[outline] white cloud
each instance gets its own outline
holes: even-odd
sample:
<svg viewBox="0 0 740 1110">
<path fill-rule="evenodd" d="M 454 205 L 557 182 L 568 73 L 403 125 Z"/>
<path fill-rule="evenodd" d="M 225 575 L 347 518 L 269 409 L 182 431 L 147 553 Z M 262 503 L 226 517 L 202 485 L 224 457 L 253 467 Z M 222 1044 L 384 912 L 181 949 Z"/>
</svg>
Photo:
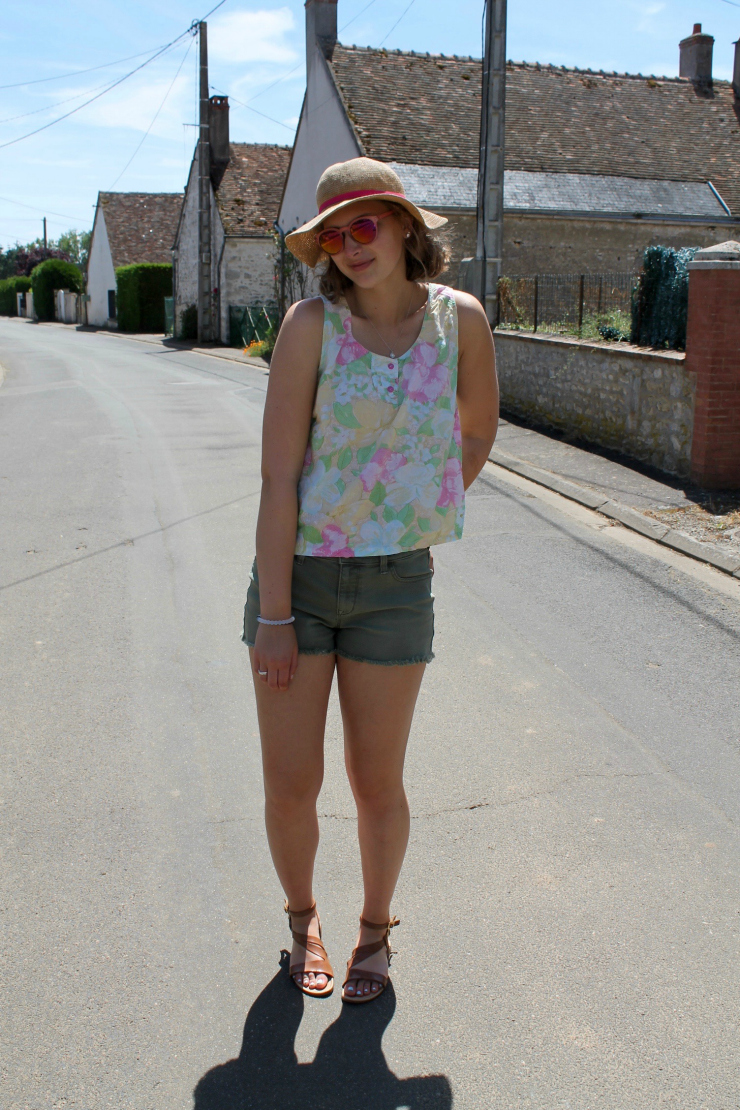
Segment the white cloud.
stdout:
<svg viewBox="0 0 740 1110">
<path fill-rule="evenodd" d="M 224 14 L 209 21 L 208 34 L 209 59 L 230 63 L 283 63 L 296 60 L 297 54 L 285 41 L 285 35 L 294 29 L 294 15 L 287 6 L 272 10 L 238 11 Z"/>
<path fill-rule="evenodd" d="M 640 15 L 636 27 L 637 31 L 649 34 L 658 32 L 662 34 L 665 28 L 665 19 L 656 23 L 656 17 L 666 10 L 666 3 L 656 2 L 657 3 L 639 4 L 635 4 L 631 5 L 635 11 Z"/>
<path fill-rule="evenodd" d="M 85 123 L 108 128 L 122 128 L 139 132 L 147 131 L 158 108 L 167 93 L 172 79 L 166 77 L 159 80 L 144 82 L 137 87 L 122 86 L 81 111 L 78 118 Z M 175 82 L 151 130 L 151 135 L 182 142 L 182 123 L 193 115 L 193 78 L 182 72 Z"/>
</svg>

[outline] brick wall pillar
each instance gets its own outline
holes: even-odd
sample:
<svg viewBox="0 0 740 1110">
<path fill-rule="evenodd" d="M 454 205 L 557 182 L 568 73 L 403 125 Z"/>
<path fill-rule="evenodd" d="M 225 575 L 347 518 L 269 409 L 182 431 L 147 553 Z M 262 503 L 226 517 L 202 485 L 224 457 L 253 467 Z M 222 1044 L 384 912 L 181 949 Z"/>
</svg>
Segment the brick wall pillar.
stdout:
<svg viewBox="0 0 740 1110">
<path fill-rule="evenodd" d="M 691 479 L 699 486 L 710 489 L 740 489 L 740 244 L 733 241 L 699 251 L 690 265 L 686 369 L 696 375 L 696 389 L 691 461 Z"/>
</svg>

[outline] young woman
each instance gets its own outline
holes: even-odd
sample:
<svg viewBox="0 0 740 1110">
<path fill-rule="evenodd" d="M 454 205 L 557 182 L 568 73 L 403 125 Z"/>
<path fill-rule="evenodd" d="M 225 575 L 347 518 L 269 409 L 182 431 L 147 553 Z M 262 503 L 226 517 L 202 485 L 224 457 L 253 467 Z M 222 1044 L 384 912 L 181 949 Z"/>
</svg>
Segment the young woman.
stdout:
<svg viewBox="0 0 740 1110">
<path fill-rule="evenodd" d="M 498 399 L 491 331 L 480 304 L 471 296 L 431 282 L 447 265 L 445 249 L 428 233 L 447 221 L 410 203 L 396 174 L 385 164 L 358 157 L 325 170 L 317 188 L 318 215 L 286 239 L 290 251 L 311 267 L 323 260 L 320 297 L 298 302 L 286 314 L 272 358 L 264 421 L 262 488 L 253 571 L 246 605 L 244 640 L 250 647 L 263 755 L 267 834 L 274 863 L 286 896 L 293 942 L 289 973 L 303 993 L 326 996 L 333 990 L 333 972 L 324 948 L 311 884 L 319 836 L 316 802 L 322 784 L 324 732 L 329 695 L 335 671 L 344 728 L 346 769 L 357 807 L 364 893 L 359 935 L 343 987 L 343 1001 L 358 1003 L 378 997 L 388 981 L 391 900 L 408 843 L 409 811 L 403 783 L 404 757 L 414 709 L 426 664 L 432 659 L 433 615 L 431 546 L 461 538 L 465 492 L 486 462 L 497 429 Z"/>
</svg>

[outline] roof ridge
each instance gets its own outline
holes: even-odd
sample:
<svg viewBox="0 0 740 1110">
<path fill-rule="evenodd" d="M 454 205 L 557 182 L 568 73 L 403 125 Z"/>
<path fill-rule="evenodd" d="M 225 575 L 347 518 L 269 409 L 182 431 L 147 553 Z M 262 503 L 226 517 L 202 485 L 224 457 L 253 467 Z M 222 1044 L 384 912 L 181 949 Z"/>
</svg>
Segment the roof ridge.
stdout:
<svg viewBox="0 0 740 1110">
<path fill-rule="evenodd" d="M 554 63 L 540 62 L 530 62 L 507 59 L 507 66 L 522 68 L 527 68 L 538 71 L 545 70 L 605 77 L 614 77 L 638 80 L 647 80 L 651 79 L 689 85 L 693 83 L 690 78 L 669 75 L 634 73 L 615 71 L 598 70 L 573 66 L 558 65 Z M 720 78 L 714 78 L 712 83 L 729 86 L 730 82 Z"/>
<path fill-rule="evenodd" d="M 633 73 L 625 71 L 611 71 L 573 66 L 560 65 L 550 62 L 529 62 L 525 60 L 507 59 L 507 67 L 526 68 L 538 71 L 547 70 L 566 73 L 583 74 L 600 77 L 639 80 L 656 80 L 691 85 L 691 79 L 674 75 Z M 364 46 L 353 44 L 337 43 L 336 46 L 354 52 L 386 56 L 400 56 L 418 58 L 440 59 L 450 61 L 481 63 L 482 59 L 476 56 L 449 55 L 438 53 Z M 715 77 L 712 82 L 716 85 L 731 85 L 729 81 Z"/>
<path fill-rule="evenodd" d="M 392 49 L 381 47 L 370 47 L 351 44 L 338 43 L 335 45 L 348 50 L 390 56 L 404 56 L 424 58 L 439 58 L 451 61 L 470 62 L 481 62 L 481 57 L 457 55 L 448 55 L 440 53 L 420 52 L 410 50 Z"/>
<path fill-rule="evenodd" d="M 290 144 L 267 143 L 263 143 L 235 140 L 230 140 L 229 146 L 246 146 L 254 148 L 256 147 L 270 149 L 275 149 L 288 150 L 292 148 Z"/>
</svg>

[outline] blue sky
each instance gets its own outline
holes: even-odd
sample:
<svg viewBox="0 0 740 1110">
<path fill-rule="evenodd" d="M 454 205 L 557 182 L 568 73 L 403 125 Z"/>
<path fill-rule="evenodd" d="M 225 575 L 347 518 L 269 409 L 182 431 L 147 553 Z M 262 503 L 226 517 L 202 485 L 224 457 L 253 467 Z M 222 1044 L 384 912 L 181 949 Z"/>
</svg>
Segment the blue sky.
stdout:
<svg viewBox="0 0 740 1110">
<path fill-rule="evenodd" d="M 194 140 L 197 42 L 188 36 L 143 69 L 65 121 L 13 145 L 2 146 L 77 106 L 146 60 L 146 55 L 88 73 L 75 72 L 155 50 L 185 31 L 215 0 L 200 7 L 171 0 L 112 2 L 84 0 L 35 0 L 34 5 L 5 5 L 0 40 L 3 62 L 0 88 L 0 246 L 31 240 L 41 232 L 41 216 L 47 214 L 51 238 L 72 227 L 90 228 L 98 190 L 177 191 L 184 185 Z M 564 5 L 545 0 L 509 0 L 508 56 L 513 59 L 650 74 L 676 75 L 679 43 L 697 21 L 715 37 L 715 76 L 730 79 L 734 40 L 740 37 L 740 0 L 569 0 Z M 229 0 L 209 19 L 210 79 L 214 91 L 230 93 L 232 140 L 291 143 L 303 94 L 304 13 L 302 0 Z M 341 42 L 462 55 L 480 55 L 482 0 L 415 0 L 404 14 L 409 0 L 338 0 Z"/>
</svg>

